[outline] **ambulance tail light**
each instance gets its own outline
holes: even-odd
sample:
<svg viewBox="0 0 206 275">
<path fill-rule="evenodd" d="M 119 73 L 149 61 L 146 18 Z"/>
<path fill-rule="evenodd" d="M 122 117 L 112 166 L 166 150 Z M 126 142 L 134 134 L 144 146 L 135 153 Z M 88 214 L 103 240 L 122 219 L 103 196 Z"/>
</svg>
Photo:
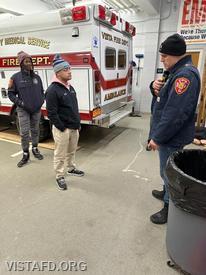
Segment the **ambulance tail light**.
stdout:
<svg viewBox="0 0 206 275">
<path fill-rule="evenodd" d="M 95 82 L 95 93 L 99 93 L 101 91 L 101 87 L 99 82 Z"/>
<path fill-rule="evenodd" d="M 88 19 L 88 11 L 86 6 L 78 6 L 80 7 L 76 7 L 72 8 L 72 18 L 74 22 L 79 21 L 84 21 Z"/>
<path fill-rule="evenodd" d="M 95 84 L 95 93 L 99 93 L 101 91 L 100 78 L 100 72 L 101 71 L 97 70 L 94 72 Z"/>
<path fill-rule="evenodd" d="M 95 78 L 95 82 L 101 81 L 100 80 L 100 71 L 98 70 L 97 69 L 94 73 Z"/>
<path fill-rule="evenodd" d="M 101 91 L 100 76 L 100 72 L 99 70 L 95 70 L 94 73 L 94 105 L 96 106 L 100 105 L 101 101 Z"/>
<path fill-rule="evenodd" d="M 132 85 L 133 79 L 133 70 L 131 68 L 130 73 L 130 85 Z"/>
<path fill-rule="evenodd" d="M 93 119 L 94 118 L 102 114 L 102 111 L 100 107 L 96 107 L 98 108 L 93 109 L 92 114 Z"/>
</svg>

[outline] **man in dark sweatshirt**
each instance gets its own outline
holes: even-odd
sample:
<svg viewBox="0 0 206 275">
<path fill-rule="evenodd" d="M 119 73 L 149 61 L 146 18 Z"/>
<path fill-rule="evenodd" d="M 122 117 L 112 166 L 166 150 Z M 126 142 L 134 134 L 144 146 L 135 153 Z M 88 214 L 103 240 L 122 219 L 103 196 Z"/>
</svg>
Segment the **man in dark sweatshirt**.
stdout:
<svg viewBox="0 0 206 275">
<path fill-rule="evenodd" d="M 33 72 L 33 65 L 31 56 L 26 53 L 22 51 L 18 53 L 18 59 L 21 70 L 20 72 L 14 74 L 11 78 L 9 82 L 8 89 L 8 95 L 10 100 L 16 105 L 16 109 L 19 121 L 21 139 L 21 143 L 23 151 L 23 158 L 18 162 L 17 166 L 20 167 L 24 166 L 29 160 L 30 156 L 29 152 L 30 132 L 31 134 L 32 148 L 32 152 L 35 158 L 42 160 L 43 158 L 42 154 L 38 151 L 39 131 L 39 123 L 41 115 L 41 107 L 44 101 L 44 94 L 42 82 L 39 76 Z"/>
<path fill-rule="evenodd" d="M 84 172 L 77 169 L 75 162 L 75 155 L 77 147 L 79 137 L 80 121 L 80 117 L 78 108 L 78 104 L 75 91 L 68 81 L 71 80 L 71 74 L 70 65 L 67 61 L 63 60 L 58 53 L 53 60 L 53 67 L 55 74 L 54 78 L 51 84 L 48 88 L 46 92 L 46 102 L 47 106 L 48 116 L 52 124 L 52 131 L 55 143 L 54 158 L 54 168 L 56 175 L 56 181 L 59 189 L 63 190 L 67 190 L 67 185 L 64 177 L 65 173 L 65 165 L 67 168 L 67 174 L 72 175 L 79 176 L 83 176 Z"/>
</svg>

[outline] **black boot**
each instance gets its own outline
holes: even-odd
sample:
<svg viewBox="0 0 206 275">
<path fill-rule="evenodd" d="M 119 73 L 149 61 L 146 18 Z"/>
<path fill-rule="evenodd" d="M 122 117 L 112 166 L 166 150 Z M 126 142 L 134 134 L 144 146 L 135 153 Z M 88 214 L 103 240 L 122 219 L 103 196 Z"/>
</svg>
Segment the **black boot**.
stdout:
<svg viewBox="0 0 206 275">
<path fill-rule="evenodd" d="M 155 198 L 163 201 L 165 193 L 165 189 L 164 187 L 162 191 L 156 190 L 152 190 L 152 194 L 154 198 L 155 196 Z"/>
<path fill-rule="evenodd" d="M 150 216 L 150 219 L 152 223 L 159 224 L 163 224 L 167 223 L 168 215 L 168 205 L 169 204 L 165 203 L 163 208 L 158 212 Z"/>
<path fill-rule="evenodd" d="M 27 164 L 29 160 L 29 155 L 30 157 L 29 152 L 23 152 L 23 156 L 20 162 L 18 162 L 17 166 L 20 168 L 26 164 Z"/>
<path fill-rule="evenodd" d="M 37 147 L 33 147 L 32 150 L 32 154 L 33 152 L 34 157 L 40 160 L 44 159 L 43 158 L 43 156 L 40 152 Z"/>
</svg>

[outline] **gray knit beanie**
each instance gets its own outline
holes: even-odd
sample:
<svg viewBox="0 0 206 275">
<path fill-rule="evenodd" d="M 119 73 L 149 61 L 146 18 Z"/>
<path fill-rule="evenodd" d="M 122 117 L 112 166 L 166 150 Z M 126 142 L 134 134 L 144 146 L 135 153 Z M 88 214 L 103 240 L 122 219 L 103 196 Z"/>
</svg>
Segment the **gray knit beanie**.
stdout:
<svg viewBox="0 0 206 275">
<path fill-rule="evenodd" d="M 70 64 L 66 61 L 63 59 L 62 59 L 60 54 L 56 54 L 53 60 L 53 68 L 55 73 L 56 73 L 64 69 L 70 68 Z"/>
</svg>

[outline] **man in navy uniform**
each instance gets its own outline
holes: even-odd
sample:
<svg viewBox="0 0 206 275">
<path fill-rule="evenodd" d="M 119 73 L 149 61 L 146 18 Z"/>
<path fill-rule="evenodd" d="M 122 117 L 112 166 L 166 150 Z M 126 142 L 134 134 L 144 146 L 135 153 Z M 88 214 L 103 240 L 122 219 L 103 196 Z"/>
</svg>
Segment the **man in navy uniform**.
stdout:
<svg viewBox="0 0 206 275">
<path fill-rule="evenodd" d="M 169 201 L 168 186 L 168 180 L 165 174 L 166 162 L 172 152 L 183 149 L 184 146 L 192 142 L 194 137 L 195 123 L 195 113 L 200 90 L 200 77 L 197 68 L 193 66 L 191 56 L 186 54 L 186 45 L 183 37 L 178 34 L 173 34 L 166 39 L 160 46 L 159 50 L 161 58 L 161 62 L 163 63 L 165 70 L 169 71 L 169 76 L 166 82 L 164 82 L 160 79 L 155 80 L 152 85 L 152 88 L 159 91 L 157 99 L 154 106 L 153 115 L 153 120 L 151 130 L 151 139 L 148 146 L 153 150 L 159 150 L 160 170 L 160 174 L 164 183 L 162 191 L 154 190 L 152 191 L 152 195 L 156 198 L 164 201 L 164 206 L 161 210 L 150 217 L 151 221 L 156 224 L 163 224 L 167 222 Z"/>
<path fill-rule="evenodd" d="M 41 107 L 44 101 L 44 92 L 41 78 L 34 71 L 32 57 L 28 54 L 23 51 L 18 53 L 18 59 L 21 71 L 14 74 L 11 78 L 9 82 L 8 89 L 8 96 L 11 101 L 16 105 L 16 109 L 19 121 L 21 139 L 21 143 L 23 151 L 23 155 L 22 159 L 18 162 L 17 166 L 22 167 L 27 164 L 30 158 L 29 149 L 30 135 L 31 133 L 32 148 L 32 152 L 35 158 L 42 160 L 43 156 L 40 152 L 38 148 L 39 136 L 39 124 L 41 116 Z"/>
</svg>

